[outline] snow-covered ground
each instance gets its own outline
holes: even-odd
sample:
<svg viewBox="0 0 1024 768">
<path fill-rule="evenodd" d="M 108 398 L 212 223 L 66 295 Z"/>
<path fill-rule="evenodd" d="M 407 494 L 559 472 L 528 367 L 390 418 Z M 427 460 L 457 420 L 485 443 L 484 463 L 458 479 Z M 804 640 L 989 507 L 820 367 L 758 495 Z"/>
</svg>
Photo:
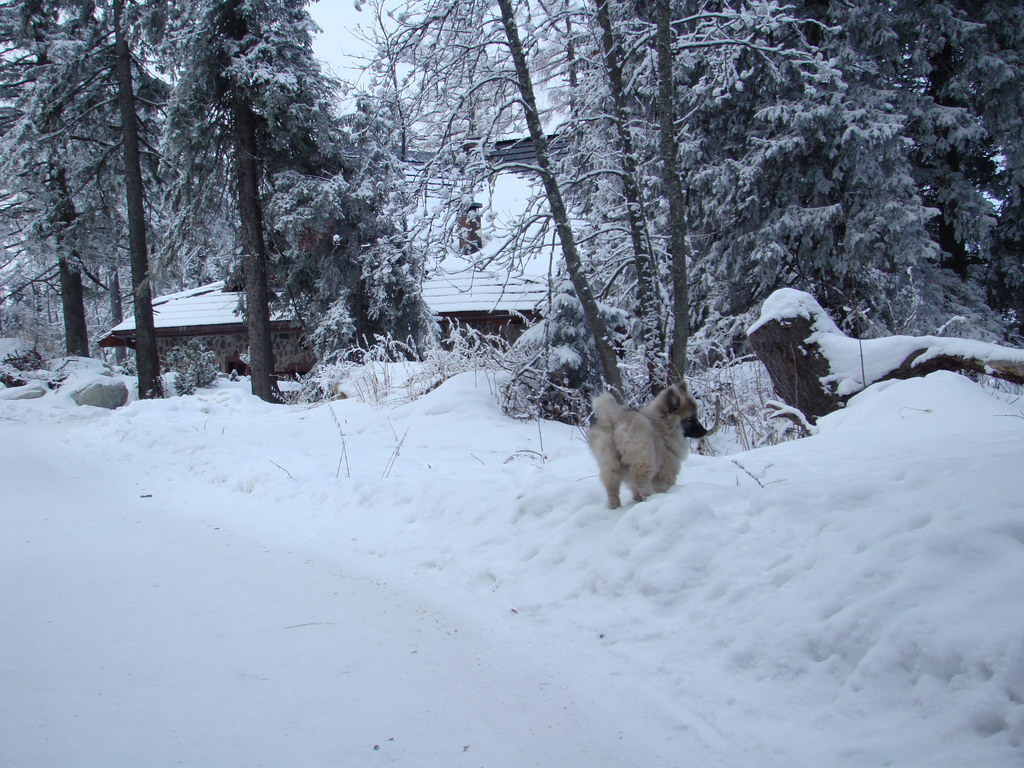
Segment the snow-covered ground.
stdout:
<svg viewBox="0 0 1024 768">
<path fill-rule="evenodd" d="M 1024 760 L 1024 404 L 949 373 L 873 386 L 821 423 L 816 436 L 732 456 L 692 456 L 672 492 L 610 512 L 580 431 L 563 425 L 512 422 L 496 408 L 491 377 L 469 372 L 411 403 L 376 408 L 353 399 L 316 407 L 270 406 L 231 386 L 110 411 L 74 406 L 61 394 L 0 405 L 0 766 L 480 766 L 625 767 L 1020 766 Z"/>
</svg>

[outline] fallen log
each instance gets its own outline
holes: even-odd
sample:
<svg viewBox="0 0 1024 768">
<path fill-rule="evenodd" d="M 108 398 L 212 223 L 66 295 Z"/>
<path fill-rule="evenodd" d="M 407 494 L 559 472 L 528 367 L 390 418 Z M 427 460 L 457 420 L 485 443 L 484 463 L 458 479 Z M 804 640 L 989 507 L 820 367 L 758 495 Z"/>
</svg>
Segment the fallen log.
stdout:
<svg viewBox="0 0 1024 768">
<path fill-rule="evenodd" d="M 907 379 L 941 370 L 985 374 L 1018 384 L 1024 384 L 1024 350 L 972 340 L 933 336 L 899 336 L 860 340 L 845 335 L 811 295 L 792 289 L 780 289 L 766 299 L 759 319 L 748 331 L 749 344 L 767 369 L 777 394 L 789 406 L 802 412 L 811 422 L 843 406 L 850 397 L 873 383 L 890 379 Z"/>
</svg>

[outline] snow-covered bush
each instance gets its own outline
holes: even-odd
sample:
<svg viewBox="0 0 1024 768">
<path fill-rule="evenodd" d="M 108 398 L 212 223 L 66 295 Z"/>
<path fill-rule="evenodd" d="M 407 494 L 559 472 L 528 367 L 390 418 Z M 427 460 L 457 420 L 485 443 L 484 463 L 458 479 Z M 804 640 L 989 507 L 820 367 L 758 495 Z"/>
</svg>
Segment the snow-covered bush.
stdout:
<svg viewBox="0 0 1024 768">
<path fill-rule="evenodd" d="M 49 379 L 49 372 L 44 370 L 45 363 L 37 348 L 24 349 L 25 345 L 16 345 L 12 343 L 9 347 L 9 351 L 0 362 L 0 384 L 6 387 L 21 386 L 33 379 Z"/>
<path fill-rule="evenodd" d="M 353 347 L 333 359 L 321 362 L 301 380 L 299 389 L 289 397 L 295 402 L 312 403 L 351 397 L 377 406 L 411 401 L 425 395 L 453 376 L 470 371 L 489 377 L 501 407 L 509 415 L 519 419 L 550 419 L 578 425 L 586 424 L 590 415 L 590 396 L 602 388 L 595 350 L 586 340 L 579 303 L 569 294 L 557 295 L 549 318 L 528 329 L 514 344 L 463 325 L 452 326 L 444 340 L 427 348 L 419 360 L 412 345 L 389 338 L 379 338 L 370 347 Z M 722 349 L 710 356 L 693 346 L 688 382 L 701 407 L 701 417 L 706 426 L 721 425 L 715 435 L 696 444 L 697 451 L 714 456 L 777 443 L 797 436 L 792 422 L 772 418 L 768 405 L 776 396 L 764 366 L 751 356 L 735 358 Z M 644 371 L 623 360 L 624 379 L 637 385 Z M 606 321 L 614 327 L 623 324 L 622 313 L 607 309 Z M 718 362 L 708 365 L 705 359 L 713 358 Z"/>
<path fill-rule="evenodd" d="M 300 402 L 321 402 L 325 400 L 352 397 L 374 405 L 415 400 L 459 373 L 474 371 L 493 375 L 504 368 L 509 349 L 509 343 L 499 336 L 483 333 L 470 327 L 453 322 L 444 338 L 430 344 L 419 355 L 412 344 L 387 337 L 377 337 L 372 345 L 351 347 L 319 363 L 303 378 L 295 399 Z"/>
<path fill-rule="evenodd" d="M 718 427 L 715 433 L 695 444 L 699 452 L 708 455 L 729 454 L 778 443 L 797 437 L 800 432 L 791 421 L 774 417 L 770 404 L 777 397 L 767 371 L 762 363 L 749 355 L 733 359 L 724 358 L 712 366 L 697 370 L 691 370 L 687 378 L 690 389 L 700 404 L 702 421 L 707 428 Z"/>
<path fill-rule="evenodd" d="M 590 396 L 603 387 L 597 350 L 584 322 L 582 307 L 578 299 L 565 291 L 553 296 L 551 309 L 546 318 L 523 334 L 512 348 L 508 365 L 511 375 L 500 390 L 500 404 L 506 413 L 516 418 L 546 418 L 573 424 L 585 423 L 590 413 Z M 619 328 L 626 325 L 624 312 L 602 305 L 606 327 Z"/>
<path fill-rule="evenodd" d="M 217 368 L 215 355 L 204 343 L 197 339 L 191 339 L 186 343 L 175 346 L 168 352 L 166 361 L 170 380 L 170 389 L 180 395 L 190 395 L 195 393 L 197 389 L 211 385 L 217 378 Z"/>
</svg>

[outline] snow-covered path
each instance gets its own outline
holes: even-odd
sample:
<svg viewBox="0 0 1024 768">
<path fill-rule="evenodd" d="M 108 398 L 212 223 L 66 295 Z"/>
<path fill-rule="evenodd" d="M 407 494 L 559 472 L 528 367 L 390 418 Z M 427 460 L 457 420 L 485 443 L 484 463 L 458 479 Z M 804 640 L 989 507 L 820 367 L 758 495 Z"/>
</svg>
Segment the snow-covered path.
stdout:
<svg viewBox="0 0 1024 768">
<path fill-rule="evenodd" d="M 0 451 L 4 492 L 0 546 L 0 712 L 0 762 L 4 767 L 185 765 L 262 766 L 584 766 L 672 765 L 672 745 L 645 725 L 642 707 L 605 688 L 607 681 L 582 679 L 559 661 L 565 650 L 500 628 L 477 627 L 312 553 L 278 551 L 214 525 L 213 505 L 228 499 L 210 495 L 211 512 L 175 509 L 172 479 L 150 476 L 141 485 L 122 469 L 74 449 L 62 425 L 4 425 Z"/>
<path fill-rule="evenodd" d="M 115 411 L 77 407 L 60 391 L 34 401 L 0 402 L 0 766 L 396 766 L 688 768 L 874 768 L 1017 768 L 1024 753 L 1024 621 L 1018 587 L 1024 579 L 1024 411 L 1017 395 L 995 393 L 952 373 L 876 385 L 821 422 L 816 437 L 731 455 L 691 457 L 676 489 L 610 512 L 580 433 L 567 425 L 514 422 L 499 411 L 489 379 L 467 372 L 411 403 L 375 408 L 355 399 L 307 408 L 271 406 L 228 384 L 190 397 L 133 403 Z"/>
</svg>

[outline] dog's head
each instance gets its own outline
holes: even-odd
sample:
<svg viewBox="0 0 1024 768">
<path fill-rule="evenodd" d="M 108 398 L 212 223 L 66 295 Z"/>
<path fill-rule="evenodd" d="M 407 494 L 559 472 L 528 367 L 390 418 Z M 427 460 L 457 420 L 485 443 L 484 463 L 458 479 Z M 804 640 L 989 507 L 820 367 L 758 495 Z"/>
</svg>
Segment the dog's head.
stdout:
<svg viewBox="0 0 1024 768">
<path fill-rule="evenodd" d="M 699 422 L 698 409 L 696 401 L 689 392 L 685 382 L 681 382 L 672 385 L 661 392 L 656 399 L 666 417 L 678 421 L 685 437 L 697 439 L 705 436 L 709 431 Z"/>
</svg>

